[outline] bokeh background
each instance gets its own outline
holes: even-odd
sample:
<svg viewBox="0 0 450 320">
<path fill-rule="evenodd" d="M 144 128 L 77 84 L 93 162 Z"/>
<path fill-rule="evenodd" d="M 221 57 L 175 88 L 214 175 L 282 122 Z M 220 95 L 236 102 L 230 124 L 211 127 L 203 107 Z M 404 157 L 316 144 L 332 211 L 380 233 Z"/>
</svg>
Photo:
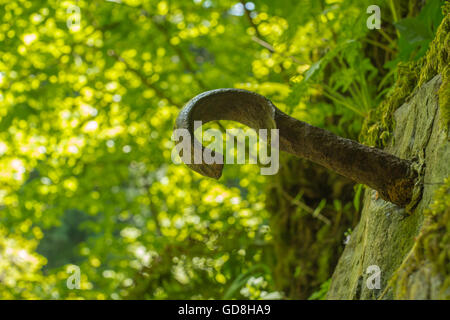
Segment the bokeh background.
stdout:
<svg viewBox="0 0 450 320">
<path fill-rule="evenodd" d="M 390 93 L 402 66 L 423 56 L 442 18 L 440 0 L 245 0 L 78 0 L 0 0 L 0 299 L 269 299 L 324 299 L 332 272 L 351 232 L 358 221 L 363 187 L 313 164 L 282 154 L 279 175 L 261 177 L 258 165 L 227 165 L 220 181 L 202 177 L 182 165 L 171 164 L 172 126 L 181 106 L 201 91 L 223 87 L 243 88 L 265 95 L 286 113 L 337 134 L 379 147 L 389 134 L 374 118 L 379 104 Z M 368 5 L 381 7 L 381 30 L 371 30 L 366 26 Z M 81 274 L 80 289 L 68 289 L 67 282 L 71 266 L 79 266 Z M 212 124 L 220 128 L 231 126 L 225 122 Z"/>
</svg>

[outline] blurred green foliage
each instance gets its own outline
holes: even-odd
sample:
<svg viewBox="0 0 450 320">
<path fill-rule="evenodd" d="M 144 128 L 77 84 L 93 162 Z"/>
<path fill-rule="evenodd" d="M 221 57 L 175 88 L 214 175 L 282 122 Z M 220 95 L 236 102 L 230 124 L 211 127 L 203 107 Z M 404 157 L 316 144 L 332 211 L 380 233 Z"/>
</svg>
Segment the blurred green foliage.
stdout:
<svg viewBox="0 0 450 320">
<path fill-rule="evenodd" d="M 198 93 L 209 89 L 231 87 L 253 90 L 270 98 L 277 106 L 296 117 L 356 140 L 363 121 L 389 91 L 395 78 L 396 65 L 386 63 L 398 57 L 400 43 L 392 19 L 392 7 L 384 1 L 366 0 L 292 0 L 240 2 L 233 0 L 73 0 L 0 0 L 0 298 L 45 299 L 91 299 L 290 298 L 288 293 L 277 290 L 272 271 L 275 265 L 273 236 L 264 188 L 271 177 L 260 176 L 257 165 L 227 165 L 220 181 L 203 178 L 185 167 L 171 163 L 171 137 L 174 120 L 183 104 Z M 366 7 L 377 3 L 382 7 L 383 34 L 366 28 Z M 81 269 L 81 289 L 67 289 L 68 269 L 73 263 Z M 417 42 L 409 30 L 410 20 L 401 20 L 395 24 L 407 41 L 424 45 L 431 34 Z M 413 7 L 396 6 L 396 16 L 406 18 Z M 347 201 L 359 212 L 360 188 L 357 196 Z M 336 200 L 331 206 L 350 212 L 349 206 Z M 312 298 L 322 298 L 328 284 L 323 284 Z M 74 16 L 74 5 L 79 8 L 80 16 Z"/>
</svg>

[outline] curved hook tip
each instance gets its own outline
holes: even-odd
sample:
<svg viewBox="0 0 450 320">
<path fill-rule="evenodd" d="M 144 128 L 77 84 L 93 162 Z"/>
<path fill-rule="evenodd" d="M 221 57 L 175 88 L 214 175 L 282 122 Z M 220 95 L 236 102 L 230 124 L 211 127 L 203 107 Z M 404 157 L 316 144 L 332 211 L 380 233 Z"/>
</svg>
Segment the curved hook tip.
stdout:
<svg viewBox="0 0 450 320">
<path fill-rule="evenodd" d="M 180 112 L 176 120 L 174 130 L 181 129 L 187 130 L 191 139 L 191 153 L 197 148 L 201 148 L 202 152 L 206 149 L 200 142 L 196 140 L 194 133 L 196 129 L 195 122 L 200 120 L 202 124 L 212 121 L 219 120 L 227 120 L 236 121 L 255 129 L 271 129 L 277 127 L 274 120 L 275 110 L 275 106 L 266 98 L 256 93 L 241 89 L 223 88 L 204 92 L 191 99 L 183 108 Z M 192 160 L 190 164 L 185 162 L 188 167 L 204 176 L 218 179 L 222 176 L 223 163 L 206 163 L 203 159 L 201 163 L 194 164 Z M 195 156 L 191 155 L 190 159 L 193 160 Z M 223 154 L 221 158 L 223 161 Z"/>
<path fill-rule="evenodd" d="M 201 164 L 188 164 L 187 166 L 194 171 L 204 176 L 216 179 L 217 180 L 221 177 L 223 169 L 223 164 L 216 163 L 210 164 L 203 163 Z"/>
</svg>

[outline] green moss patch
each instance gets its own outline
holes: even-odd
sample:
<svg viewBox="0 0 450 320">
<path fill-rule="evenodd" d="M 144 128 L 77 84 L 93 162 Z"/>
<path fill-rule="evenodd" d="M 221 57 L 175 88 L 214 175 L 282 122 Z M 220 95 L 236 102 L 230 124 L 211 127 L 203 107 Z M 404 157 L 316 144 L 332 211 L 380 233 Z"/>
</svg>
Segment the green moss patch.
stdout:
<svg viewBox="0 0 450 320">
<path fill-rule="evenodd" d="M 450 121 L 450 89 L 449 82 L 450 76 L 449 61 L 450 39 L 449 33 L 450 27 L 450 3 L 447 3 L 443 6 L 444 18 L 437 31 L 435 39 L 431 43 L 426 55 L 417 61 L 413 61 L 398 65 L 398 76 L 393 90 L 389 96 L 385 99 L 377 109 L 373 110 L 364 122 L 360 137 L 360 140 L 364 143 L 372 146 L 381 147 L 385 146 L 390 136 L 394 126 L 394 121 L 393 117 L 394 113 L 416 89 L 428 81 L 437 74 L 441 74 L 442 78 L 442 83 L 439 93 L 440 106 L 444 125 L 448 125 Z"/>
</svg>

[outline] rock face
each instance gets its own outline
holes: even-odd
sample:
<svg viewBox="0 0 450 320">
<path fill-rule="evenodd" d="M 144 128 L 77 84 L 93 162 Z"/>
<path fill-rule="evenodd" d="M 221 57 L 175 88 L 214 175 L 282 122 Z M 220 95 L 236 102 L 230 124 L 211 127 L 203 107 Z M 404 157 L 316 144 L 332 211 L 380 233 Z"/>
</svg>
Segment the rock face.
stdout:
<svg viewBox="0 0 450 320">
<path fill-rule="evenodd" d="M 419 268 L 408 276 L 406 294 L 400 295 L 391 284 L 399 269 L 408 263 L 413 251 L 416 239 L 424 225 L 425 211 L 430 206 L 435 192 L 450 174 L 450 148 L 448 128 L 441 119 L 438 97 L 438 91 L 442 83 L 441 76 L 437 75 L 412 93 L 409 100 L 396 110 L 395 115 L 396 124 L 392 138 L 385 150 L 404 159 L 417 159 L 417 162 L 423 164 L 423 194 L 414 211 L 410 215 L 400 208 L 379 198 L 374 190 L 366 189 L 360 222 L 353 232 L 334 272 L 327 298 L 332 299 L 393 299 L 397 298 L 420 299 L 436 299 L 450 295 L 443 286 L 448 275 L 434 272 L 427 261 L 422 261 Z M 368 271 L 368 266 L 378 266 L 380 271 L 380 289 L 373 288 L 374 269 Z"/>
</svg>

